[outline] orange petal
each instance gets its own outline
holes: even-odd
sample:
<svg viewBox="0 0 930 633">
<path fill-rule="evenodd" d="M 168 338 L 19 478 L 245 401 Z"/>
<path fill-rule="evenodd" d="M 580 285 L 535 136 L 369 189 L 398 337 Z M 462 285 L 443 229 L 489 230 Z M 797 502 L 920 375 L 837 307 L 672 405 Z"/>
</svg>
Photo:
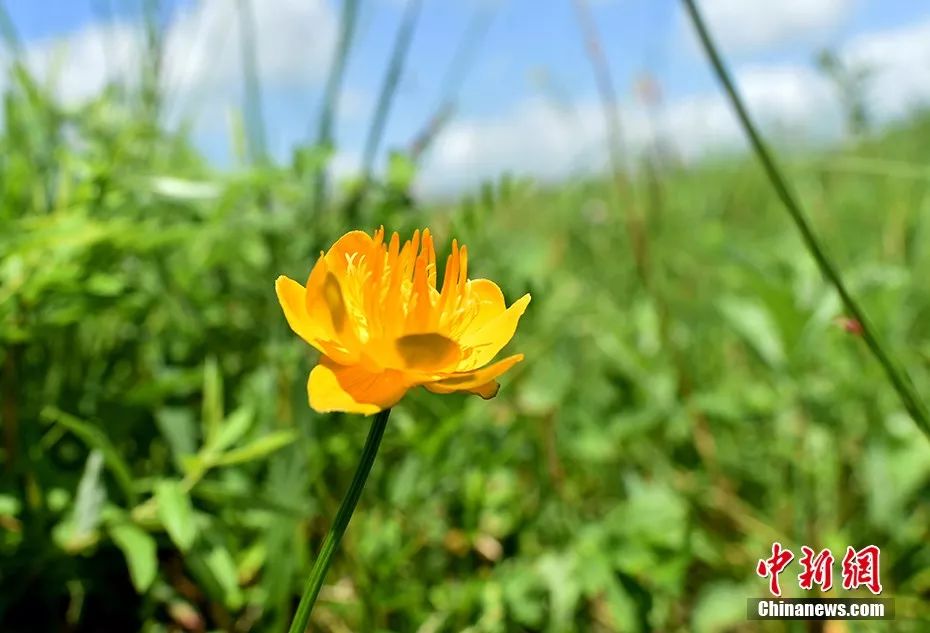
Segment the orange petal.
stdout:
<svg viewBox="0 0 930 633">
<path fill-rule="evenodd" d="M 499 383 L 495 380 L 484 384 L 472 389 L 467 390 L 471 393 L 474 393 L 486 400 L 494 398 L 497 394 L 500 388 Z"/>
<path fill-rule="evenodd" d="M 526 294 L 503 312 L 476 327 L 471 327 L 459 338 L 459 343 L 465 354 L 459 366 L 459 370 L 466 370 L 481 366 L 489 362 L 510 340 L 513 336 L 520 318 L 524 312 L 531 299 L 530 295 Z"/>
<path fill-rule="evenodd" d="M 451 393 L 457 391 L 466 391 L 476 393 L 487 399 L 496 395 L 497 386 L 494 380 L 524 358 L 523 354 L 517 354 L 477 370 L 472 371 L 449 374 L 437 381 L 424 384 L 427 389 L 436 393 Z"/>
<path fill-rule="evenodd" d="M 457 243 L 453 238 L 451 252 L 447 259 L 442 287 L 435 311 L 436 321 L 448 320 L 450 314 L 454 308 L 458 292 L 456 284 L 457 283 L 459 263 L 459 253 Z"/>
<path fill-rule="evenodd" d="M 310 406 L 319 413 L 337 411 L 370 415 L 391 407 L 399 401 L 410 387 L 400 372 L 389 370 L 379 373 L 372 373 L 359 366 L 340 366 L 324 356 L 319 363 L 310 373 L 307 386 Z"/>
<path fill-rule="evenodd" d="M 416 260 L 414 271 L 413 288 L 410 300 L 412 304 L 408 309 L 405 327 L 406 332 L 422 332 L 428 327 L 432 311 L 432 306 L 427 268 L 429 256 L 425 253 L 421 253 Z"/>
<path fill-rule="evenodd" d="M 476 394 L 487 400 L 494 398 L 500 390 L 500 384 L 495 380 L 476 387 L 467 389 L 462 389 L 464 392 Z M 443 390 L 443 388 L 435 388 L 429 383 L 423 385 L 429 390 L 435 393 L 442 394 L 452 393 L 448 390 Z"/>
</svg>

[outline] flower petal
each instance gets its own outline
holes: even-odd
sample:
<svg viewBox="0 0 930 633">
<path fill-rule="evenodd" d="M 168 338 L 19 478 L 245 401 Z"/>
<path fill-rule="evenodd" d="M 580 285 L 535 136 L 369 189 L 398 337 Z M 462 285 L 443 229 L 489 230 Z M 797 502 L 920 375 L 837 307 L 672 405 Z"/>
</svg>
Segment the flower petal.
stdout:
<svg viewBox="0 0 930 633">
<path fill-rule="evenodd" d="M 410 387 L 400 372 L 389 370 L 379 373 L 372 373 L 359 366 L 340 366 L 324 356 L 319 363 L 310 373 L 307 386 L 310 406 L 319 413 L 337 411 L 370 415 L 391 407 L 399 401 Z"/>
<path fill-rule="evenodd" d="M 276 293 L 287 321 L 292 330 L 306 342 L 325 355 L 332 357 L 340 362 L 349 363 L 357 359 L 357 355 L 352 353 L 344 346 L 331 340 L 333 334 L 332 328 L 328 326 L 328 318 L 325 323 L 316 315 L 309 313 L 307 309 L 307 290 L 297 282 L 283 275 L 278 277 L 275 284 Z"/>
<path fill-rule="evenodd" d="M 312 270 L 307 282 L 304 309 L 315 330 L 317 341 L 310 342 L 326 355 L 343 364 L 351 364 L 359 359 L 359 343 L 347 309 L 341 286 L 337 277 L 330 269 L 325 256 L 321 256 Z"/>
<path fill-rule="evenodd" d="M 329 270 L 341 278 L 345 275 L 347 267 L 347 259 L 359 255 L 368 255 L 376 243 L 371 236 L 364 231 L 353 230 L 340 237 L 331 247 L 325 256 Z"/>
<path fill-rule="evenodd" d="M 460 337 L 459 344 L 463 349 L 463 357 L 458 366 L 459 371 L 466 371 L 483 365 L 491 361 L 510 340 L 513 336 L 520 318 L 524 312 L 531 299 L 530 295 L 526 294 L 502 313 L 486 321 L 477 328 L 470 328 Z"/>
<path fill-rule="evenodd" d="M 491 381 L 467 391 L 474 393 L 486 400 L 494 398 L 497 394 L 500 388 L 500 384 L 495 380 Z"/>
<path fill-rule="evenodd" d="M 445 394 L 460 391 L 466 391 L 479 394 L 487 399 L 496 395 L 497 389 L 495 379 L 516 364 L 524 359 L 524 354 L 517 354 L 477 370 L 448 374 L 439 380 L 424 384 L 426 388 L 435 393 Z"/>
<path fill-rule="evenodd" d="M 468 281 L 468 284 L 472 298 L 477 304 L 478 312 L 469 325 L 468 330 L 477 332 L 490 321 L 504 313 L 507 309 L 503 293 L 496 283 L 487 279 L 476 279 Z"/>
<path fill-rule="evenodd" d="M 312 345 L 320 333 L 308 316 L 305 305 L 305 299 L 306 291 L 303 285 L 283 275 L 278 277 L 275 283 L 276 293 L 288 323 L 292 330 L 306 342 Z"/>
</svg>

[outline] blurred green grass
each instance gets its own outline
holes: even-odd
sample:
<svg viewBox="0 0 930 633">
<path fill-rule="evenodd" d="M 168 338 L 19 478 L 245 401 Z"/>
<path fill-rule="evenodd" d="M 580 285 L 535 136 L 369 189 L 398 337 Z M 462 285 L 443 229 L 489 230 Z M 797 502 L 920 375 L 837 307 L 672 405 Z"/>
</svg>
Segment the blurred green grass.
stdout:
<svg viewBox="0 0 930 633">
<path fill-rule="evenodd" d="M 22 67 L 14 66 L 15 81 L 4 97 L 0 150 L 0 406 L 4 437 L 0 494 L 0 626 L 4 631 L 281 631 L 349 479 L 368 427 L 361 417 L 315 415 L 306 404 L 305 380 L 315 358 L 285 325 L 272 289 L 276 276 L 306 277 L 317 253 L 350 227 L 343 212 L 349 204 L 361 227 L 408 231 L 427 224 L 446 247 L 453 237 L 469 245 L 472 276 L 497 279 L 510 301 L 529 291 L 535 296 L 511 348 L 527 354 L 494 400 L 415 393 L 395 409 L 378 461 L 313 618 L 319 631 L 803 631 L 804 624 L 746 622 L 745 599 L 765 594 L 754 565 L 776 539 L 791 549 L 880 545 L 885 593 L 897 598 L 897 631 L 925 631 L 930 587 L 927 502 L 930 497 L 930 451 L 859 339 L 839 325 L 840 304 L 809 258 L 755 165 L 743 157 L 709 159 L 688 167 L 666 163 L 626 184 L 646 223 L 652 275 L 648 293 L 636 271 L 613 181 L 590 178 L 550 186 L 507 176 L 451 203 L 422 203 L 409 193 L 414 164 L 398 153 L 385 180 L 351 184 L 319 206 L 327 149 L 299 149 L 289 163 L 216 174 L 182 134 L 163 131 L 150 95 L 111 89 L 80 108 L 61 107 Z M 930 394 L 930 226 L 929 115 L 916 114 L 896 127 L 833 151 L 790 155 L 790 174 L 855 293 L 922 393 Z M 860 622 L 833 631 L 890 630 Z"/>
</svg>

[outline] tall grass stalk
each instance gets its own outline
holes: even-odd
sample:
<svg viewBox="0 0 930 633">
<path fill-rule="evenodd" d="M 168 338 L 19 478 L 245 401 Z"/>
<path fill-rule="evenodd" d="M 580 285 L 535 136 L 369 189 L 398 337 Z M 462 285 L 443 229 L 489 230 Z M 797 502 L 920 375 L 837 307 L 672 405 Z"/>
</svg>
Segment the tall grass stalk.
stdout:
<svg viewBox="0 0 930 633">
<path fill-rule="evenodd" d="M 239 0 L 237 5 L 239 16 L 244 95 L 244 109 L 250 159 L 253 164 L 266 162 L 267 156 L 267 145 L 257 55 L 255 21 L 250 0 Z"/>
<path fill-rule="evenodd" d="M 160 86 L 163 60 L 163 36 L 159 18 L 161 11 L 161 0 L 146 0 L 144 4 L 144 53 L 142 57 L 142 87 L 141 96 L 143 110 L 147 119 L 153 127 L 157 124 L 162 98 Z"/>
<path fill-rule="evenodd" d="M 437 109 L 411 143 L 409 152 L 412 160 L 416 163 L 427 152 L 442 130 L 452 118 L 456 111 L 459 91 L 475 59 L 490 25 L 495 12 L 492 8 L 478 7 L 463 33 L 442 83 L 441 97 Z"/>
<path fill-rule="evenodd" d="M 751 117 L 740 95 L 694 0 L 682 0 L 688 14 L 717 77 L 724 89 L 742 127 L 772 186 L 800 233 L 806 247 L 816 262 L 821 272 L 836 289 L 847 312 L 862 325 L 862 338 L 883 369 L 889 381 L 899 396 L 902 403 L 922 432 L 930 438 L 930 415 L 907 374 L 889 354 L 863 309 L 847 288 L 837 267 L 832 261 L 806 218 L 806 214 Z"/>
<path fill-rule="evenodd" d="M 333 132 L 335 115 L 339 102 L 347 64 L 356 26 L 360 0 L 344 0 L 340 20 L 340 33 L 334 58 L 330 66 L 316 133 L 316 146 L 332 147 L 333 142 Z M 314 174 L 313 215 L 319 213 L 325 205 L 327 194 L 325 166 L 319 166 Z"/>
<path fill-rule="evenodd" d="M 374 164 L 383 136 L 385 127 L 403 70 L 410 45 L 412 41 L 415 26 L 422 4 L 421 0 L 408 0 L 402 20 L 394 41 L 391 58 L 382 83 L 373 119 L 367 135 L 363 153 L 362 172 L 363 180 L 367 183 L 373 170 Z"/>
<path fill-rule="evenodd" d="M 413 38 L 414 28 L 422 5 L 421 0 L 408 0 L 393 45 L 390 60 L 382 82 L 372 122 L 367 133 L 363 153 L 360 183 L 343 207 L 343 213 L 348 224 L 356 224 L 359 220 L 359 213 L 368 191 L 375 162 L 383 137 L 386 124 L 406 60 L 408 50 Z"/>
<path fill-rule="evenodd" d="M 16 28 L 7 10 L 4 2 L 0 1 L 0 38 L 13 55 L 16 62 L 20 59 L 22 51 L 22 43 Z"/>
<path fill-rule="evenodd" d="M 620 206 L 626 208 L 622 210 L 628 237 L 633 251 L 636 269 L 643 284 L 648 287 L 650 283 L 648 245 L 646 233 L 641 215 L 628 191 L 629 187 L 624 178 L 622 126 L 619 117 L 619 105 L 609 66 L 596 25 L 586 0 L 573 0 L 573 4 L 581 32 L 594 73 L 602 107 L 604 120 L 608 136 L 608 153 L 613 180 Z"/>
</svg>

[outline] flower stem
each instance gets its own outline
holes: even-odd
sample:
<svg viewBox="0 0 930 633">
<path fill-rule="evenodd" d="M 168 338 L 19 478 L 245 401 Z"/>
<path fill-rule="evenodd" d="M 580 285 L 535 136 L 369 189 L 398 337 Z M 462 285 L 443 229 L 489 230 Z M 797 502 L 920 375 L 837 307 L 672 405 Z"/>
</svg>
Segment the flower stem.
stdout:
<svg viewBox="0 0 930 633">
<path fill-rule="evenodd" d="M 849 314 L 861 324 L 863 337 L 868 347 L 881 366 L 904 406 L 924 434 L 930 437 L 930 417 L 913 384 L 903 370 L 899 368 L 885 349 L 864 311 L 847 289 L 837 268 L 830 259 L 808 222 L 800 204 L 753 122 L 740 96 L 696 5 L 694 0 L 682 0 L 717 77 L 724 89 L 744 131 L 747 136 L 773 187 L 798 229 L 806 247 L 818 265 L 822 273 L 835 288 Z"/>
<path fill-rule="evenodd" d="M 355 473 L 349 488 L 339 507 L 333 524 L 323 542 L 320 553 L 307 580 L 302 596 L 288 633 L 304 633 L 307 628 L 310 616 L 335 552 L 352 516 L 378 451 L 388 420 L 390 408 L 378 413 L 372 424 Z"/>
</svg>

